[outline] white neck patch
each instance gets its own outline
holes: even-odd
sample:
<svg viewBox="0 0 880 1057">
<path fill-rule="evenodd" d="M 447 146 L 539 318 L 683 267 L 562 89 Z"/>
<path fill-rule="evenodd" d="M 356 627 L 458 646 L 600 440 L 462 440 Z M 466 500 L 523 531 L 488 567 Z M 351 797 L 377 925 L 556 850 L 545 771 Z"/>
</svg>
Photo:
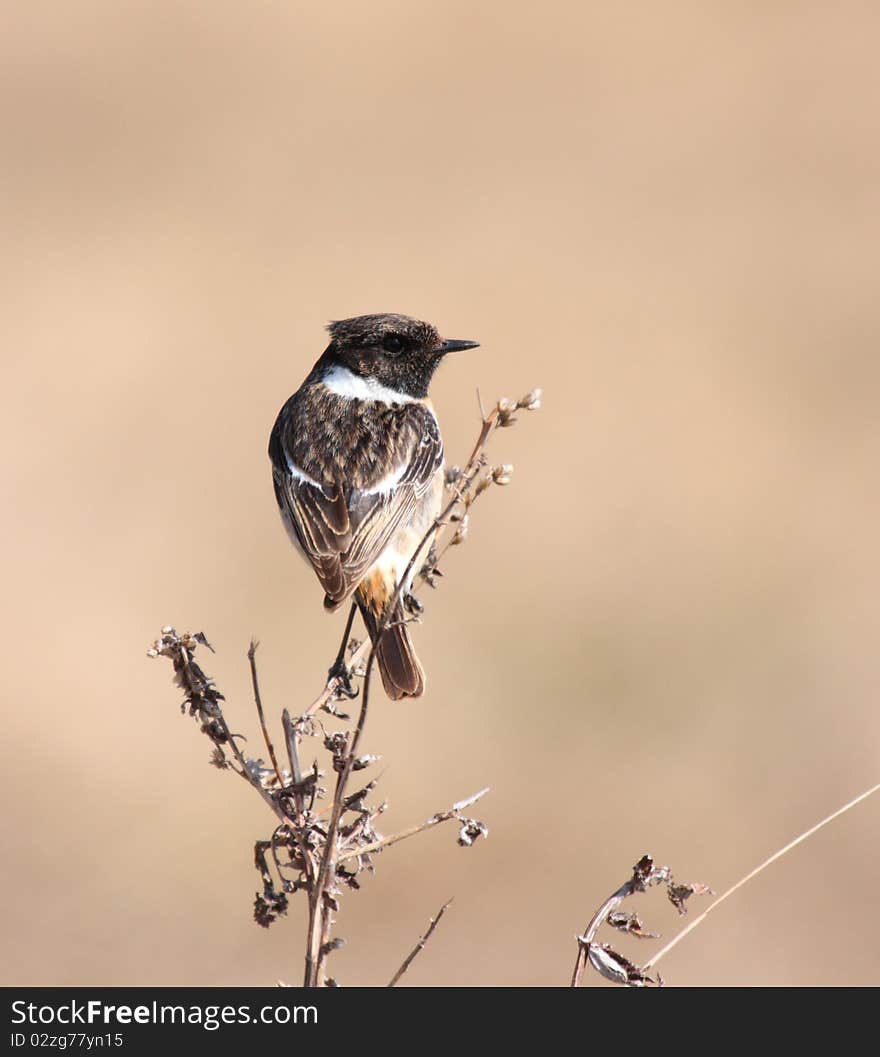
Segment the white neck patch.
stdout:
<svg viewBox="0 0 880 1057">
<path fill-rule="evenodd" d="M 388 404 L 397 404 L 417 401 L 412 396 L 384 386 L 373 378 L 365 378 L 354 373 L 346 367 L 335 365 L 323 376 L 322 383 L 330 392 L 346 399 L 355 399 L 363 401 L 376 401 Z"/>
</svg>

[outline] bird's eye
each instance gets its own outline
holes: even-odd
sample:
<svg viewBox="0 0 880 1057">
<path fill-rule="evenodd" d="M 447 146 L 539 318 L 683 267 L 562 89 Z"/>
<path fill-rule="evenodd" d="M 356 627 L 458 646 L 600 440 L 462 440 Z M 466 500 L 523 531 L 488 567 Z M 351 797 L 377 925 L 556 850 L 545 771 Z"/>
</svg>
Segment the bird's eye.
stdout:
<svg viewBox="0 0 880 1057">
<path fill-rule="evenodd" d="M 384 337 L 382 344 L 385 351 L 391 354 L 396 355 L 403 351 L 404 343 L 400 336 L 393 334 L 389 334 Z"/>
</svg>

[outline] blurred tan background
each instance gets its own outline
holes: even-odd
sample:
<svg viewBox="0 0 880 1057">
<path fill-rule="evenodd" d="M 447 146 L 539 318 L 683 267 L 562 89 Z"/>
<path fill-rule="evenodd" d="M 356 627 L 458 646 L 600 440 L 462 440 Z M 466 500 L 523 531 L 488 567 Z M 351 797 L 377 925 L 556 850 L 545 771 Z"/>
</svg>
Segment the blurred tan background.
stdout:
<svg viewBox="0 0 880 1057">
<path fill-rule="evenodd" d="M 227 696 L 233 728 L 256 734 L 244 651 L 255 633 L 270 712 L 310 701 L 334 652 L 343 619 L 324 616 L 318 584 L 289 546 L 276 511 L 265 447 L 275 413 L 324 347 L 326 320 L 372 311 L 405 311 L 483 347 L 446 363 L 433 389 L 451 461 L 461 460 L 477 431 L 475 387 L 488 399 L 544 387 L 544 409 L 495 439 L 492 457 L 517 466 L 513 485 L 480 501 L 467 546 L 452 553 L 417 640 L 430 683 L 422 702 L 374 707 L 365 748 L 382 753 L 389 833 L 490 784 L 479 814 L 492 828 L 489 841 L 463 852 L 448 827 L 388 852 L 360 894 L 345 900 L 333 968 L 342 985 L 384 983 L 442 901 L 456 902 L 406 981 L 412 985 L 566 984 L 586 918 L 644 851 L 720 891 L 789 839 L 878 779 L 880 268 L 879 14 L 876 4 L 638 4 L 97 2 L 4 4 L 2 117 L 4 564 L 4 983 L 257 984 L 300 980 L 303 906 L 266 933 L 251 922 L 253 840 L 272 829 L 262 803 L 239 782 L 206 766 L 210 745 L 180 713 L 169 664 L 144 657 L 161 624 L 205 631 L 218 651 L 205 664 Z M 662 963 L 670 984 L 880 984 L 880 801 L 867 801 L 744 889 Z M 656 891 L 636 908 L 668 938 L 680 923 Z"/>
</svg>

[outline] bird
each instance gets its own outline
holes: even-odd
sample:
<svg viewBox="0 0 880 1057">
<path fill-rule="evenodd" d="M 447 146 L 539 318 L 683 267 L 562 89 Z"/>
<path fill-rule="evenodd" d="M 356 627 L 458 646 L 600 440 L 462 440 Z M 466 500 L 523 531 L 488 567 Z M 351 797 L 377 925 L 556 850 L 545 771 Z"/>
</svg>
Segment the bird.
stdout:
<svg viewBox="0 0 880 1057">
<path fill-rule="evenodd" d="M 271 431 L 269 450 L 275 495 L 289 538 L 310 563 L 324 591 L 324 608 L 333 612 L 351 598 L 353 604 L 336 664 L 330 669 L 351 692 L 344 660 L 346 644 L 357 607 L 370 637 L 386 694 L 392 701 L 424 694 L 425 674 L 413 647 L 402 603 L 410 591 L 417 563 L 411 560 L 432 542 L 432 527 L 441 510 L 445 473 L 442 435 L 428 392 L 434 372 L 447 354 L 479 347 L 478 341 L 443 339 L 432 324 L 397 313 L 377 313 L 335 321 L 326 326 L 331 341 L 299 388 L 282 407 Z"/>
</svg>

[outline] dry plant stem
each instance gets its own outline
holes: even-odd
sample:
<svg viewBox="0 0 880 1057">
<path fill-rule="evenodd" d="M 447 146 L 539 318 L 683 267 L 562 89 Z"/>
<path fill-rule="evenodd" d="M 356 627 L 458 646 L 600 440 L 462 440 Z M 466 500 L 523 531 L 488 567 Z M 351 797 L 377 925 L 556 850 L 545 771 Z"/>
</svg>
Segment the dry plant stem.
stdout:
<svg viewBox="0 0 880 1057">
<path fill-rule="evenodd" d="M 274 747 L 268 732 L 259 687 L 258 675 L 255 656 L 258 643 L 252 639 L 248 652 L 255 703 L 264 739 L 280 789 L 284 787 L 283 777 L 276 758 Z M 271 841 L 272 856 L 279 876 L 283 876 L 277 856 L 276 837 L 278 833 L 287 823 L 286 813 L 276 807 L 276 813 L 282 818 L 282 822 L 273 833 Z M 292 781 L 297 784 L 302 780 L 296 750 L 296 741 L 292 746 L 288 740 L 288 750 L 290 758 Z M 309 879 L 313 877 L 311 858 L 306 847 L 298 837 L 298 830 L 295 826 L 291 832 L 297 834 L 297 842 L 303 857 Z M 297 815 L 296 822 L 300 821 L 303 811 L 303 801 L 301 792 L 294 795 L 294 802 Z M 289 717 L 285 709 L 283 718 L 289 721 Z M 262 786 L 252 782 L 263 793 Z M 287 735 L 287 722 L 283 726 Z"/>
<path fill-rule="evenodd" d="M 489 791 L 487 787 L 468 799 L 456 805 L 450 810 L 436 814 L 423 822 L 390 836 L 361 847 L 354 851 L 348 852 L 339 857 L 338 862 L 342 862 L 389 847 L 399 842 L 444 822 L 460 817 L 460 813 L 465 807 L 477 802 Z"/>
<path fill-rule="evenodd" d="M 686 936 L 704 921 L 706 917 L 739 889 L 769 866 L 831 822 L 880 790 L 880 782 L 855 798 L 804 832 L 765 860 L 718 897 L 716 901 L 690 923 L 644 965 L 645 970 L 652 968 Z"/>
<path fill-rule="evenodd" d="M 330 927 L 330 909 L 325 904 L 325 895 L 328 879 L 336 869 L 336 840 L 338 828 L 344 805 L 344 795 L 357 753 L 357 749 L 368 712 L 370 684 L 375 651 L 374 646 L 370 652 L 363 684 L 361 708 L 356 729 L 346 756 L 342 771 L 338 774 L 331 816 L 327 831 L 324 849 L 313 890 L 310 896 L 309 936 L 307 945 L 305 986 L 310 987 L 320 986 L 322 969 Z"/>
<path fill-rule="evenodd" d="M 283 824 L 289 820 L 274 799 L 269 791 L 263 788 L 258 781 L 254 780 L 249 773 L 245 759 L 236 742 L 236 736 L 232 734 L 219 707 L 212 717 L 220 729 L 224 737 L 224 744 L 229 746 L 239 767 L 233 769 L 250 785 L 257 791 L 278 818 Z M 184 663 L 189 664 L 184 653 Z"/>
<path fill-rule="evenodd" d="M 443 915 L 452 902 L 451 898 L 440 908 L 435 917 L 430 920 L 430 924 L 424 935 L 420 937 L 419 941 L 389 982 L 388 987 L 394 987 L 410 966 L 419 953 L 423 950 Z"/>
<path fill-rule="evenodd" d="M 587 964 L 590 946 L 593 942 L 596 934 L 601 926 L 615 907 L 635 893 L 636 889 L 631 878 L 608 898 L 593 915 L 583 933 L 583 940 L 580 944 L 570 986 L 576 988 L 580 986 L 582 977 Z"/>
<path fill-rule="evenodd" d="M 453 497 L 432 524 L 423 537 L 399 581 L 378 630 L 377 641 L 385 631 L 402 593 L 412 574 L 418 559 L 435 534 L 448 523 L 456 508 L 463 502 L 466 490 L 480 469 L 484 449 L 491 434 L 498 425 L 499 412 L 496 407 L 483 419 L 480 434 L 464 470 L 455 485 Z M 450 545 L 448 540 L 438 554 L 442 555 Z M 375 651 L 371 650 L 368 662 L 368 672 Z"/>
<path fill-rule="evenodd" d="M 259 643 L 252 639 L 248 652 L 255 703 L 265 742 L 280 790 L 284 787 L 283 777 L 276 758 L 274 747 L 268 732 L 259 687 L 258 675 L 255 656 Z M 289 714 L 284 709 L 283 722 L 291 766 L 292 780 L 295 786 L 302 782 L 302 778 L 296 749 L 297 745 L 295 734 L 292 744 L 288 736 Z M 307 875 L 310 881 L 313 879 L 312 861 L 307 848 L 299 836 L 298 827 L 294 826 L 291 831 L 295 834 L 306 868 Z M 304 806 L 302 792 L 294 792 L 294 802 L 297 824 L 301 821 Z M 283 875 L 277 856 L 275 841 L 279 830 L 284 827 L 285 821 L 273 833 L 271 843 L 272 855 L 279 877 Z"/>
<path fill-rule="evenodd" d="M 280 769 L 277 762 L 273 745 L 268 732 L 260 693 L 255 656 L 258 643 L 252 639 L 248 652 L 248 658 L 250 667 L 253 691 L 259 719 L 264 739 L 280 789 L 284 785 Z"/>
<path fill-rule="evenodd" d="M 497 407 L 482 420 L 481 430 L 465 469 L 455 487 L 455 494 L 424 535 L 398 582 L 394 593 L 377 630 L 376 641 L 370 644 L 362 690 L 361 708 L 356 728 L 348 749 L 344 765 L 337 778 L 332 811 L 323 852 L 314 887 L 310 895 L 310 918 L 306 957 L 305 986 L 310 987 L 320 986 L 330 926 L 330 910 L 325 904 L 325 896 L 328 880 L 335 872 L 337 864 L 337 834 L 344 804 L 344 796 L 362 735 L 368 712 L 371 682 L 376 653 L 376 646 L 387 629 L 405 586 L 409 582 L 418 559 L 440 528 L 449 523 L 450 516 L 463 501 L 466 489 L 479 471 L 486 442 L 498 423 L 499 411 Z M 325 691 L 327 700 L 333 691 Z"/>
<path fill-rule="evenodd" d="M 303 815 L 304 803 L 303 795 L 299 788 L 302 782 L 302 773 L 298 755 L 298 737 L 288 710 L 284 709 L 282 713 L 282 722 L 291 770 L 291 775 L 294 788 L 294 799 L 295 809 L 299 818 Z"/>
</svg>

